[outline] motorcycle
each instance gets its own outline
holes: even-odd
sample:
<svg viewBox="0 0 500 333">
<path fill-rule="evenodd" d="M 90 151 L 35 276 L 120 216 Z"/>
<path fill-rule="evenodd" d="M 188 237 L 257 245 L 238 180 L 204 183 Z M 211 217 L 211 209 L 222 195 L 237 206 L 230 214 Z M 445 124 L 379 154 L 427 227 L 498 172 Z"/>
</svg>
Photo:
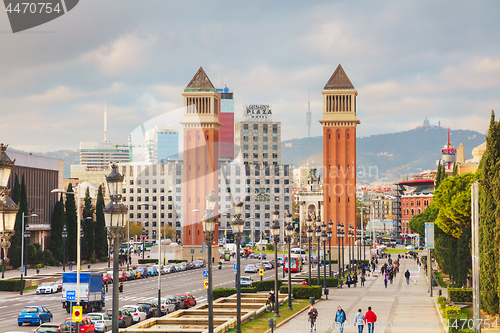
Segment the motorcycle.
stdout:
<svg viewBox="0 0 500 333">
<path fill-rule="evenodd" d="M 219 262 L 218 267 L 219 271 L 222 267 L 222 262 Z"/>
</svg>

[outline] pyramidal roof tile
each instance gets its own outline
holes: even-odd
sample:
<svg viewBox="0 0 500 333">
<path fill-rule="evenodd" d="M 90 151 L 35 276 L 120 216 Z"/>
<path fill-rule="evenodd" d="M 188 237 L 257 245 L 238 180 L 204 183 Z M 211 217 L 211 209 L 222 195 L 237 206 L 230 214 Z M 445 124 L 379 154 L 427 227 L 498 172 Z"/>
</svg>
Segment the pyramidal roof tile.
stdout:
<svg viewBox="0 0 500 333">
<path fill-rule="evenodd" d="M 217 92 L 214 86 L 213 85 L 205 72 L 201 66 L 184 90 L 184 92 Z"/>
<path fill-rule="evenodd" d="M 325 84 L 324 90 L 348 89 L 355 89 L 345 72 L 340 64 L 339 64 L 337 68 L 330 78 L 326 85 Z"/>
</svg>

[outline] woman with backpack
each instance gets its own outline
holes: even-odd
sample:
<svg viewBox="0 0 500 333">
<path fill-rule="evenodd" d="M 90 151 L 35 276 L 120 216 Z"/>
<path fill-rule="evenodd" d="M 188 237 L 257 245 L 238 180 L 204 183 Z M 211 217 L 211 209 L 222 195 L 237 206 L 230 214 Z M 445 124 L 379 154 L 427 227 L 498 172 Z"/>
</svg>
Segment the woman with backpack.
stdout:
<svg viewBox="0 0 500 333">
<path fill-rule="evenodd" d="M 335 322 L 338 323 L 339 327 L 339 332 L 342 333 L 343 333 L 344 328 L 344 324 L 346 320 L 346 315 L 344 311 L 341 307 L 342 306 L 338 306 L 338 309 L 335 316 Z"/>
<path fill-rule="evenodd" d="M 312 333 L 313 327 L 316 332 L 316 328 L 315 324 L 318 314 L 318 313 L 317 309 L 315 309 L 313 304 L 310 304 L 310 307 L 308 312 L 309 320 L 311 324 L 311 330 L 310 330 Z"/>
</svg>

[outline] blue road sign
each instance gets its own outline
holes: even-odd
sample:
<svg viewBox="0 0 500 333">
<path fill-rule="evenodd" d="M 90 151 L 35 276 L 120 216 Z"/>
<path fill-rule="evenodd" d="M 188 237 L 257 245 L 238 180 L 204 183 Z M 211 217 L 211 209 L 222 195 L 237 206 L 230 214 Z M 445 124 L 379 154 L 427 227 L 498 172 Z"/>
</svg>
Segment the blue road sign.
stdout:
<svg viewBox="0 0 500 333">
<path fill-rule="evenodd" d="M 238 264 L 234 263 L 233 268 L 235 270 L 237 270 L 237 265 Z"/>
<path fill-rule="evenodd" d="M 196 252 L 194 251 L 196 250 L 192 249 L 190 250 L 191 254 L 194 254 Z"/>
<path fill-rule="evenodd" d="M 203 271 L 203 278 L 208 278 L 209 277 L 208 272 L 208 270 L 204 270 L 206 271 Z"/>
<path fill-rule="evenodd" d="M 69 301 L 75 301 L 76 299 L 76 291 L 68 291 L 70 290 L 66 291 L 66 300 Z"/>
</svg>

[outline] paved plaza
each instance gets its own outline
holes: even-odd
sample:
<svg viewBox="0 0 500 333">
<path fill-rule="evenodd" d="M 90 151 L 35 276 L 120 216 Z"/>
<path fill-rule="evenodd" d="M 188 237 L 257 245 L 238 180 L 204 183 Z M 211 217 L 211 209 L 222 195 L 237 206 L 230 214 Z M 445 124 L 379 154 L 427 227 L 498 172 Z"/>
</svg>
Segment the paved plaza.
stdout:
<svg viewBox="0 0 500 333">
<path fill-rule="evenodd" d="M 317 324 L 317 332 L 339 332 L 339 328 L 335 326 L 335 313 L 339 305 L 346 311 L 347 320 L 344 333 L 359 332 L 352 324 L 359 308 L 365 314 L 369 305 L 378 317 L 374 332 L 424 332 L 428 333 L 435 332 L 444 332 L 440 318 L 435 307 L 433 299 L 427 294 L 427 289 L 424 270 L 419 268 L 413 259 L 401 259 L 400 271 L 392 283 L 385 289 L 382 276 L 375 277 L 370 281 L 366 281 L 364 287 L 360 287 L 359 282 L 357 287 L 330 288 L 330 295 L 328 300 L 324 299 L 315 305 L 319 313 Z M 277 333 L 310 332 L 307 312 L 303 312 L 292 320 L 275 330 Z M 410 280 L 410 284 L 406 284 L 404 273 L 406 269 L 413 271 Z M 379 267 L 387 260 L 379 260 Z M 366 326 L 363 332 L 367 332 Z"/>
</svg>

